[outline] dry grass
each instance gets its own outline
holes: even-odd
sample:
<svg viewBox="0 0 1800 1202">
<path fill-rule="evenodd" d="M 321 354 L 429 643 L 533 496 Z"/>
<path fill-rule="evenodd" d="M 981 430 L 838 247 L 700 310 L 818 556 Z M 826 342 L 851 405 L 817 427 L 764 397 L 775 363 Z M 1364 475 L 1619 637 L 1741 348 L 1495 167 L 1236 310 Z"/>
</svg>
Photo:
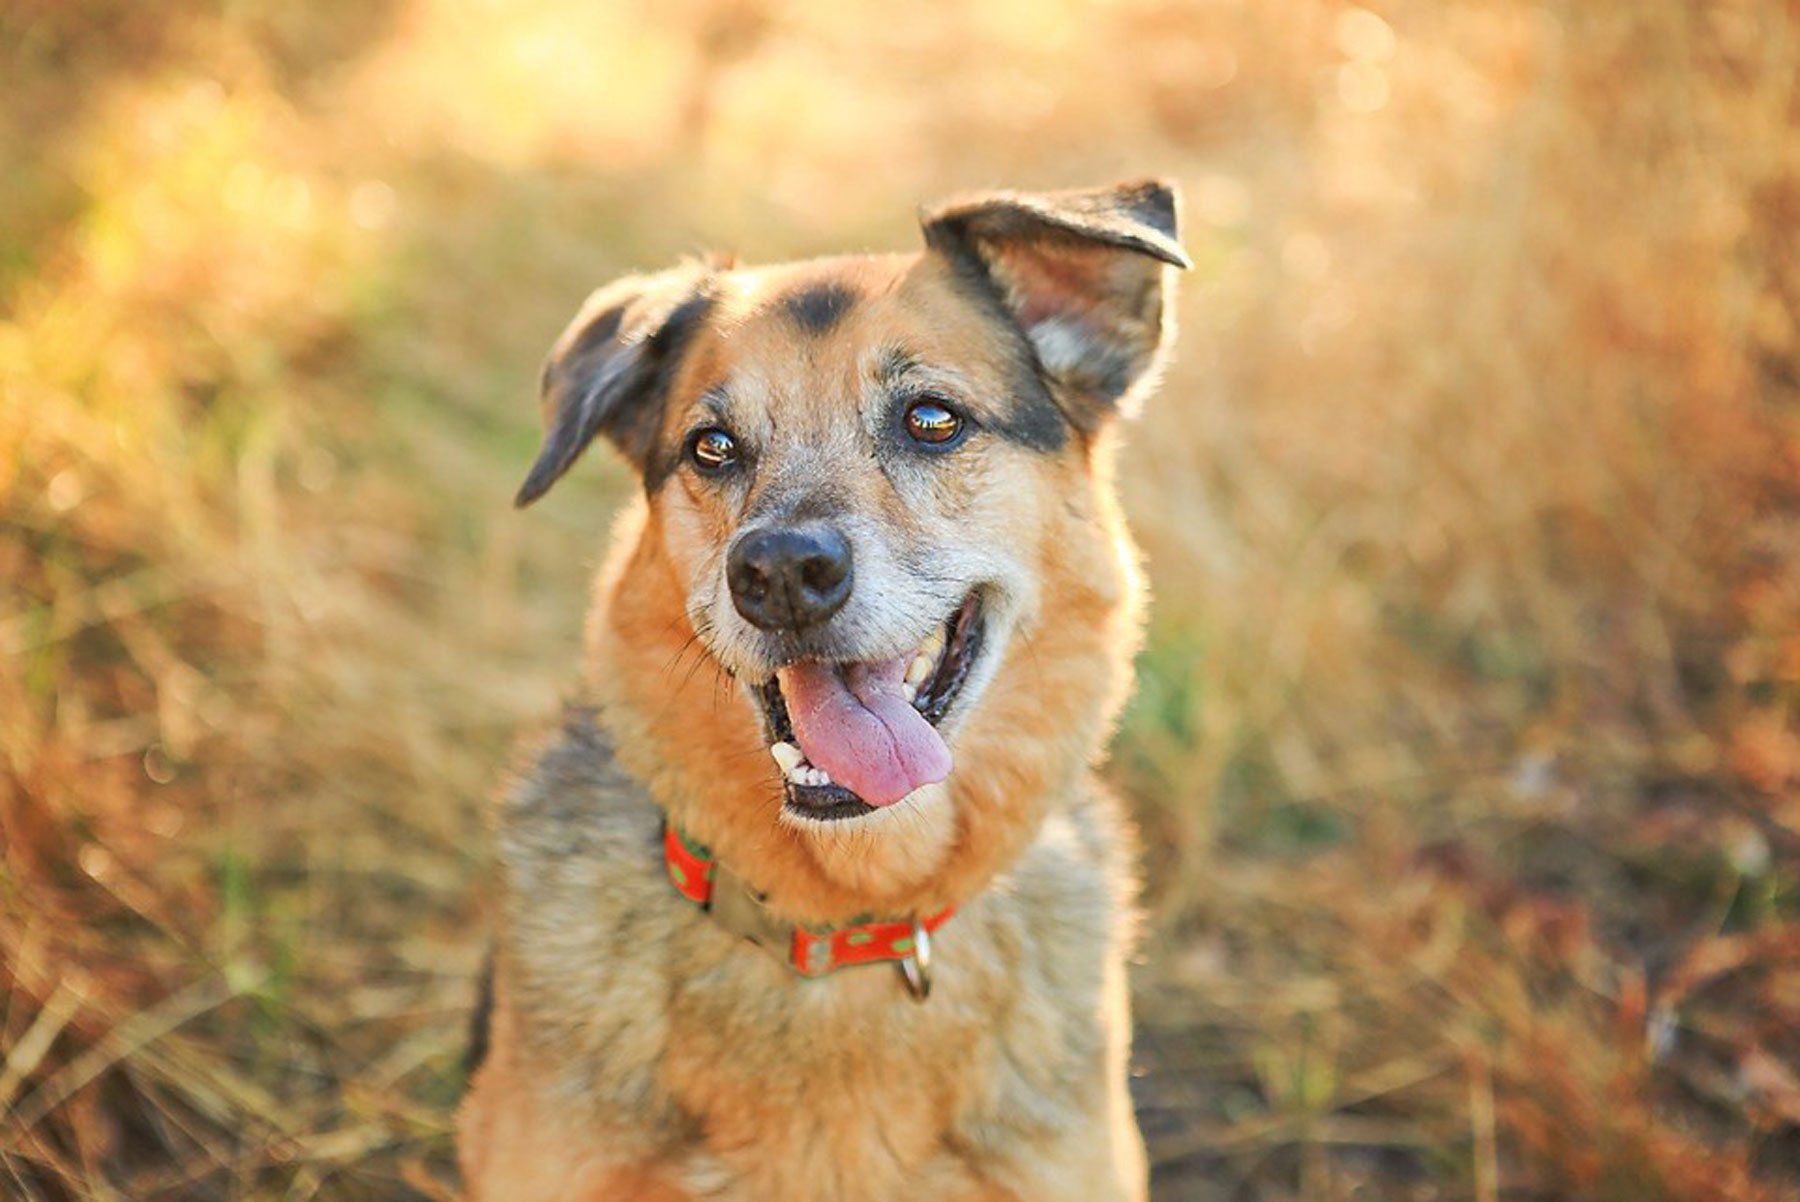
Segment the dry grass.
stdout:
<svg viewBox="0 0 1800 1202">
<path fill-rule="evenodd" d="M 22 0 L 0 18 L 0 1195 L 32 1199 L 443 1197 L 469 978 L 480 955 L 481 807 L 517 731 L 551 716 L 575 638 L 585 570 L 625 481 L 599 461 L 528 518 L 505 508 L 536 435 L 529 389 L 538 355 L 587 285 L 709 245 L 767 259 L 848 245 L 909 246 L 912 203 L 962 186 L 1071 184 L 1157 170 L 1183 183 L 1197 270 L 1183 282 L 1183 352 L 1130 448 L 1126 490 L 1158 593 L 1150 649 L 1112 771 L 1144 822 L 1155 924 L 1140 976 L 1144 1119 L 1166 1199 L 1776 1199 L 1800 1195 L 1800 11 L 1781 3 L 1544 4 L 1051 2 L 921 8 L 705 0 L 654 5 L 400 0 L 383 5 Z"/>
</svg>

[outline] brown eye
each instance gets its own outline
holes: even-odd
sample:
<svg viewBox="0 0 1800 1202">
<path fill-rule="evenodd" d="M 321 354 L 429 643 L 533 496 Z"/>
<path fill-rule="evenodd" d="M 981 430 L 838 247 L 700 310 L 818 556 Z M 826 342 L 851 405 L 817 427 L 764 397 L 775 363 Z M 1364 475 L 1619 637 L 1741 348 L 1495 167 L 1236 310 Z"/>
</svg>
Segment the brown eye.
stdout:
<svg viewBox="0 0 1800 1202">
<path fill-rule="evenodd" d="M 734 438 L 724 430 L 716 428 L 707 428 L 699 431 L 690 437 L 688 456 L 701 471 L 709 473 L 716 473 L 729 467 L 737 461 L 738 453 Z"/>
<path fill-rule="evenodd" d="M 910 404 L 905 414 L 906 430 L 910 437 L 919 443 L 942 447 L 955 441 L 964 429 L 964 419 L 943 403 L 932 399 L 923 399 Z"/>
</svg>

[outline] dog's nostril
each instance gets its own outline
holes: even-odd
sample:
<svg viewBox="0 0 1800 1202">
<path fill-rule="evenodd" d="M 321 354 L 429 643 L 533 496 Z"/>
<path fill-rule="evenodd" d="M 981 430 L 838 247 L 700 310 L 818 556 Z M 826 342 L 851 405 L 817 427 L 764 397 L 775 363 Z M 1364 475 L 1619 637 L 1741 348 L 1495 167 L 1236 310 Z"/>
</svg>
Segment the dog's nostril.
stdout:
<svg viewBox="0 0 1800 1202">
<path fill-rule="evenodd" d="M 767 592 L 769 581 L 765 574 L 753 566 L 747 566 L 739 573 L 734 575 L 731 583 L 734 590 L 759 597 Z"/>
<path fill-rule="evenodd" d="M 819 591 L 829 590 L 842 582 L 848 572 L 849 565 L 848 556 L 815 555 L 806 559 L 801 568 L 801 578 L 807 587 Z"/>
<path fill-rule="evenodd" d="M 821 623 L 838 611 L 850 595 L 853 561 L 849 542 L 835 530 L 822 524 L 805 526 L 765 528 L 742 533 L 728 554 L 727 577 L 734 604 L 740 615 L 765 630 L 797 630 Z"/>
</svg>

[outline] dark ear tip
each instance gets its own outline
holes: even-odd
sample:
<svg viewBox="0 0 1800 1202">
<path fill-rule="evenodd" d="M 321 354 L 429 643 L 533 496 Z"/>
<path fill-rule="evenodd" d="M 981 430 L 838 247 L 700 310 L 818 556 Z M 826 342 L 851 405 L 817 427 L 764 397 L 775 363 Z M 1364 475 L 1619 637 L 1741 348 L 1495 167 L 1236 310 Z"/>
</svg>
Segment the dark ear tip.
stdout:
<svg viewBox="0 0 1800 1202">
<path fill-rule="evenodd" d="M 544 462 L 540 461 L 528 475 L 513 499 L 514 509 L 524 509 L 540 498 L 561 475 L 561 471 L 546 471 Z"/>
<path fill-rule="evenodd" d="M 1193 262 L 1179 243 L 1179 187 L 1172 181 L 1157 176 L 1117 185 L 1116 192 L 1122 206 L 1144 225 L 1163 236 L 1155 242 L 1156 257 L 1183 270 L 1192 269 Z"/>
<path fill-rule="evenodd" d="M 1173 181 L 1160 177 L 1146 177 L 1138 180 L 1126 182 L 1117 186 L 1117 191 L 1128 196 L 1136 196 L 1143 203 L 1155 206 L 1168 215 L 1172 223 L 1179 194 L 1179 188 Z"/>
</svg>

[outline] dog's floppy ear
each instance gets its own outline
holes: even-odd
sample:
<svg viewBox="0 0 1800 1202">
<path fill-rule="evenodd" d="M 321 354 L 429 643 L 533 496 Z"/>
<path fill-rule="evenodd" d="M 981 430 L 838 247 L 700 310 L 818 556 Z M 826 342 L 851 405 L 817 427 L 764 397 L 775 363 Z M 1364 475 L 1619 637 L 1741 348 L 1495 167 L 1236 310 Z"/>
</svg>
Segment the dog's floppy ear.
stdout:
<svg viewBox="0 0 1800 1202">
<path fill-rule="evenodd" d="M 531 504 L 568 470 L 596 435 L 606 435 L 642 475 L 646 469 L 660 422 L 663 396 L 685 349 L 710 308 L 709 268 L 691 263 L 657 274 L 624 278 L 593 293 L 553 347 L 540 378 L 540 402 L 546 432 L 540 452 L 514 502 L 519 508 Z"/>
<path fill-rule="evenodd" d="M 1184 268 L 1192 265 L 1177 240 L 1176 193 L 1168 183 L 1149 180 L 1096 189 L 1040 193 L 996 192 L 956 198 L 921 214 L 928 246 L 982 276 L 1024 332 L 1072 422 L 1090 432 L 1115 411 L 1154 362 L 1166 328 L 1163 292 L 1167 265 Z"/>
</svg>

